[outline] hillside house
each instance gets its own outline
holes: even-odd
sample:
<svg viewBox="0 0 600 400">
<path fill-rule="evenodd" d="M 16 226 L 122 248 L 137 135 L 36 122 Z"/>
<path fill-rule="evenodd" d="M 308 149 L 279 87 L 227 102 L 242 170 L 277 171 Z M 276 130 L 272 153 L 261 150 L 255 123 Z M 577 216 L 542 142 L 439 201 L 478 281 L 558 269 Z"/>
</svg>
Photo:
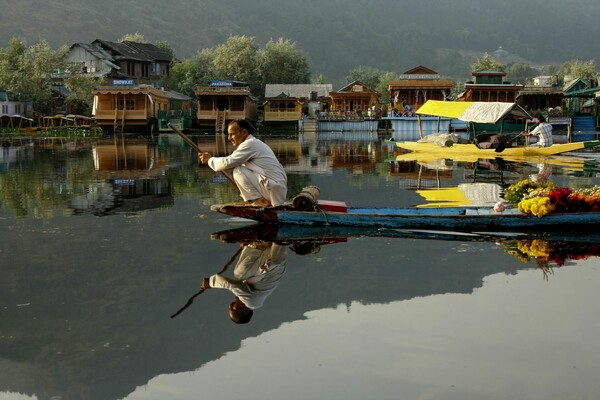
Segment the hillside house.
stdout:
<svg viewBox="0 0 600 400">
<path fill-rule="evenodd" d="M 161 79 L 169 76 L 172 58 L 169 53 L 150 43 L 141 43 L 126 41 L 118 43 L 97 39 L 90 44 L 76 43 L 71 46 L 66 57 L 67 61 L 81 66 L 81 71 L 97 77 L 105 77 L 111 79 L 122 79 L 133 80 L 136 85 L 150 85 L 158 88 Z"/>
</svg>

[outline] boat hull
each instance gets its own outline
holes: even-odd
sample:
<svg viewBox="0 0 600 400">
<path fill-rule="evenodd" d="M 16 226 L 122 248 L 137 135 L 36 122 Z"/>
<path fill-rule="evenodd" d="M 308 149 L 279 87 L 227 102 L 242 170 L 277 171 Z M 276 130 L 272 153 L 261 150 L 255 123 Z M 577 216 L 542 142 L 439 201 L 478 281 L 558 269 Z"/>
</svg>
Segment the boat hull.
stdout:
<svg viewBox="0 0 600 400">
<path fill-rule="evenodd" d="M 348 208 L 347 212 L 315 211 L 296 211 L 279 207 L 265 208 L 230 205 L 216 205 L 211 209 L 221 213 L 269 224 L 288 224 L 312 226 L 335 226 L 413 229 L 434 229 L 464 231 L 525 231 L 555 229 L 563 230 L 571 228 L 582 230 L 596 228 L 600 221 L 600 213 L 572 213 L 550 214 L 541 218 L 523 214 L 514 209 L 507 210 L 503 213 L 496 213 L 491 208 L 465 207 L 433 208 Z"/>
</svg>

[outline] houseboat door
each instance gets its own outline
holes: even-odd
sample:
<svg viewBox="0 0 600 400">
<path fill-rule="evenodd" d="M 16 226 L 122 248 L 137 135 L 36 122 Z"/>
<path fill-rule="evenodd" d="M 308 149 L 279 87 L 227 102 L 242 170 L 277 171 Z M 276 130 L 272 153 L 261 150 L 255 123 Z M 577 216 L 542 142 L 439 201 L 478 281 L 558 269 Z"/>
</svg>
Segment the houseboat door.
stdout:
<svg viewBox="0 0 600 400">
<path fill-rule="evenodd" d="M 217 98 L 216 101 L 216 105 L 217 109 L 221 111 L 230 109 L 229 99 L 227 98 Z"/>
</svg>

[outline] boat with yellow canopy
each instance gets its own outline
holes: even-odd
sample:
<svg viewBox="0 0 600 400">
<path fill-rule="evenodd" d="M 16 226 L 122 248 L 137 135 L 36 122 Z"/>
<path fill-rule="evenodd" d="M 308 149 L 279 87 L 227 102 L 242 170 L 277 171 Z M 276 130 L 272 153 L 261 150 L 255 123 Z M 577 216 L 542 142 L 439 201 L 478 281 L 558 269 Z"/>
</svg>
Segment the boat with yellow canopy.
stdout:
<svg viewBox="0 0 600 400">
<path fill-rule="evenodd" d="M 501 150 L 492 148 L 482 148 L 474 143 L 464 143 L 460 140 L 454 140 L 449 133 L 448 140 L 429 140 L 426 136 L 417 141 L 387 141 L 400 148 L 415 152 L 424 152 L 430 154 L 439 154 L 440 156 L 466 154 L 478 155 L 490 158 L 510 156 L 516 157 L 549 156 L 594 147 L 600 145 L 600 140 L 556 144 L 546 147 L 524 146 L 506 147 Z M 416 112 L 418 117 L 424 115 L 455 118 L 465 122 L 484 123 L 497 123 L 510 115 L 519 118 L 528 119 L 532 117 L 521 107 L 517 103 L 495 102 L 465 102 L 439 101 L 429 100 Z"/>
</svg>

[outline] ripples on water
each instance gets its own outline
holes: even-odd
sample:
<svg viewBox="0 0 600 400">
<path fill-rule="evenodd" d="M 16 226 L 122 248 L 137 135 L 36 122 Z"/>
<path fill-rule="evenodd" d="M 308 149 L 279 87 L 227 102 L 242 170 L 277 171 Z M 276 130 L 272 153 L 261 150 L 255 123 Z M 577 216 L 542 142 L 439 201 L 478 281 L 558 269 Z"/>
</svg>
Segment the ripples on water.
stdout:
<svg viewBox="0 0 600 400">
<path fill-rule="evenodd" d="M 54 399 L 189 399 L 204 395 L 219 398 L 328 398 L 333 399 L 404 398 L 582 398 L 600 391 L 596 377 L 599 327 L 596 316 L 599 243 L 594 236 L 571 235 L 569 243 L 480 233 L 474 235 L 403 231 L 345 232 L 318 230 L 299 240 L 285 240 L 246 228 L 249 223 L 210 212 L 210 204 L 239 200 L 235 191 L 221 176 L 196 163 L 196 155 L 174 135 L 163 135 L 154 143 L 136 139 L 63 144 L 53 143 L 3 147 L 0 160 L 0 282 L 0 398 Z M 319 185 L 323 197 L 358 206 L 407 206 L 448 201 L 435 197 L 437 188 L 453 190 L 467 200 L 493 203 L 503 187 L 539 173 L 561 186 L 586 187 L 598 184 L 599 154 L 589 153 L 520 162 L 501 160 L 406 160 L 372 131 L 321 135 L 320 139 L 290 136 L 264 136 L 288 170 L 291 195 L 307 185 Z M 241 243 L 260 239 L 282 247 L 286 265 L 248 324 L 235 326 L 227 316 L 233 296 L 228 290 L 211 289 L 197 296 L 179 316 L 170 319 L 200 288 L 202 280 L 232 263 L 225 275 L 232 276 Z M 217 155 L 230 151 L 222 139 L 203 134 L 195 138 L 200 147 Z"/>
</svg>

